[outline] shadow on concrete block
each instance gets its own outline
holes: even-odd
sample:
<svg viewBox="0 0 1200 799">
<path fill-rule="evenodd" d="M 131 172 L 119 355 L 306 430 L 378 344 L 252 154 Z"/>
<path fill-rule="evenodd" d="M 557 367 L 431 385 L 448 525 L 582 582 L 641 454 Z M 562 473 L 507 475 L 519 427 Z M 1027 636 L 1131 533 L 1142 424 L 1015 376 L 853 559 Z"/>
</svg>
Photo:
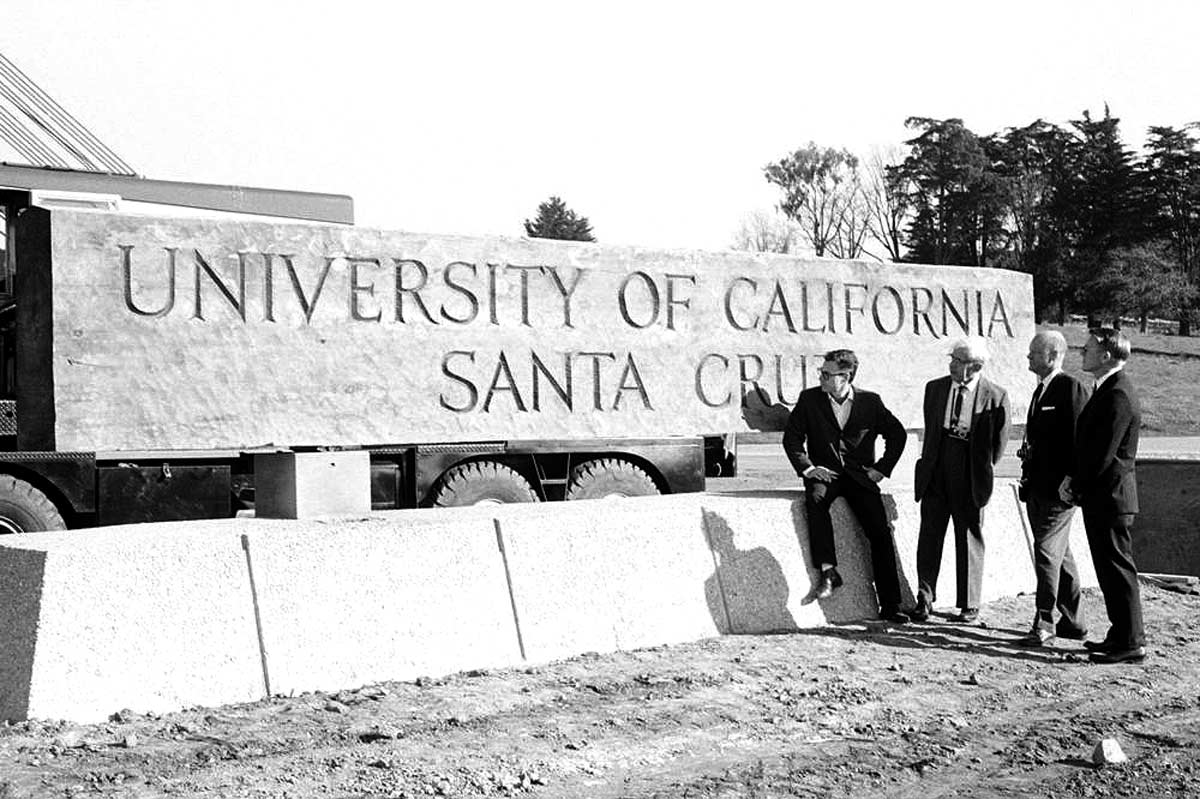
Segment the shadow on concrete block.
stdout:
<svg viewBox="0 0 1200 799">
<path fill-rule="evenodd" d="M 704 509 L 703 516 L 708 545 L 712 550 L 715 566 L 714 572 L 705 582 L 705 597 L 711 616 L 721 634 L 761 632 L 789 632 L 797 630 L 798 626 L 788 607 L 791 590 L 782 566 L 769 547 L 761 545 L 739 548 L 734 530 L 722 514 Z"/>
<path fill-rule="evenodd" d="M 37 647 L 38 626 L 46 555 L 42 552 L 6 549 L 0 549 L 0 720 L 19 721 L 28 717 L 35 654 Z"/>
<path fill-rule="evenodd" d="M 43 533 L 9 536 L 0 545 L 4 626 L 0 633 L 0 656 L 6 660 L 4 717 L 61 718 L 84 722 L 100 721 L 124 707 L 139 712 L 165 712 L 191 705 L 213 705 L 256 700 L 264 695 L 263 674 L 244 553 L 232 528 L 235 519 L 203 522 L 121 526 L 79 532 Z"/>
<path fill-rule="evenodd" d="M 843 499 L 836 500 L 831 509 L 839 571 L 845 582 L 829 599 L 817 600 L 813 594 L 818 577 L 816 565 L 811 563 L 803 492 L 792 490 L 707 495 L 705 499 L 705 522 L 730 618 L 730 632 L 742 634 L 770 632 L 878 618 L 878 604 L 874 588 L 869 546 L 863 531 Z M 904 596 L 911 598 L 911 591 L 898 563 L 897 570 Z M 885 496 L 885 507 L 894 516 L 894 502 Z"/>
</svg>

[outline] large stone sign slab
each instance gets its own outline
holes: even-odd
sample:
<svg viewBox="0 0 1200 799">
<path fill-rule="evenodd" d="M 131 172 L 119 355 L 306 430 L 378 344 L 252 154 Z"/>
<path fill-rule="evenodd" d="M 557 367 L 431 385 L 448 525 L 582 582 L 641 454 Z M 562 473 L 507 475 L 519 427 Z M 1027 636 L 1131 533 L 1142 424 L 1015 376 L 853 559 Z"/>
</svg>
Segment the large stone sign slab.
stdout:
<svg viewBox="0 0 1200 799">
<path fill-rule="evenodd" d="M 20 316 L 24 336 L 20 406 L 24 447 L 103 450 L 364 444 L 535 438 L 691 435 L 780 428 L 788 405 L 813 381 L 825 350 L 851 346 L 863 359 L 857 384 L 880 392 L 907 427 L 920 427 L 922 383 L 946 372 L 950 342 L 968 333 L 989 337 L 997 357 L 988 374 L 1013 388 L 1029 386 L 1023 354 L 1034 327 L 1030 276 L 1006 271 L 795 258 L 738 252 L 659 251 L 568 242 L 410 234 L 331 225 L 167 218 L 95 212 L 39 210 L 25 225 L 44 234 L 43 256 L 24 259 Z"/>
</svg>

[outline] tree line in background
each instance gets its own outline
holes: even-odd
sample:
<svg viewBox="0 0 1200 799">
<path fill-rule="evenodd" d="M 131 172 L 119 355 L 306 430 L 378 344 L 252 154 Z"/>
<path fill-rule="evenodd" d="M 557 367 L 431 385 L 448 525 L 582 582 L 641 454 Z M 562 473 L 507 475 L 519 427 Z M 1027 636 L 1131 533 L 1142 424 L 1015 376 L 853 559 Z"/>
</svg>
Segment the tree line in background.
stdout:
<svg viewBox="0 0 1200 799">
<path fill-rule="evenodd" d="M 957 119 L 908 118 L 905 125 L 915 134 L 900 147 L 872 153 L 865 160 L 847 150 L 810 144 L 763 168 L 767 181 L 780 189 L 779 216 L 756 211 L 745 218 L 732 246 L 738 249 L 782 253 L 810 251 L 817 256 L 1004 268 L 1032 274 L 1038 321 L 1064 322 L 1069 313 L 1084 313 L 1090 320 L 1136 318 L 1144 329 L 1151 315 L 1177 319 L 1180 335 L 1190 335 L 1200 312 L 1200 157 L 1194 132 L 1200 123 L 1183 127 L 1152 126 L 1139 155 L 1122 143 L 1118 120 L 1107 109 L 1099 120 L 1087 112 L 1064 127 L 1041 120 L 981 137 Z M 553 195 L 524 226 L 528 237 L 594 241 L 591 224 Z"/>
<path fill-rule="evenodd" d="M 1142 153 L 1137 155 L 1120 140 L 1118 122 L 1107 110 L 1098 120 L 1086 112 L 1064 128 L 1041 120 L 982 137 L 956 119 L 909 118 L 905 125 L 916 134 L 894 153 L 875 152 L 865 161 L 847 150 L 810 144 L 763 168 L 766 179 L 781 190 L 780 220 L 761 213 L 749 216 L 736 236 L 735 248 L 789 253 L 805 247 L 820 256 L 1007 268 L 1032 274 L 1039 321 L 1063 321 L 1069 312 L 1086 313 L 1090 319 L 1132 317 L 1144 323 L 1152 315 L 1178 319 L 1180 335 L 1189 335 L 1200 310 L 1200 158 L 1192 127 L 1151 126 Z"/>
</svg>

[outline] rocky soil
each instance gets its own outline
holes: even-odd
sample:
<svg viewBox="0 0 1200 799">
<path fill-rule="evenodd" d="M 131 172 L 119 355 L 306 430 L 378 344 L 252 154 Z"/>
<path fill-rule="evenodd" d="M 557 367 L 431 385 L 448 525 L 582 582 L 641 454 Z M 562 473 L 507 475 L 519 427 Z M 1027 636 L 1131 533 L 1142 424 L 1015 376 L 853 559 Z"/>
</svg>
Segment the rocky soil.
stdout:
<svg viewBox="0 0 1200 799">
<path fill-rule="evenodd" d="M 1143 665 L 1092 666 L 1077 641 L 1031 650 L 1015 644 L 1032 617 L 1032 597 L 1025 596 L 986 605 L 979 625 L 961 626 L 942 618 L 899 628 L 866 623 L 771 636 L 734 636 L 687 645 L 585 657 L 527 668 L 369 686 L 354 691 L 272 698 L 258 703 L 145 717 L 115 708 L 111 722 L 91 727 L 33 720 L 0 729 L 0 797 L 54 796 L 355 797 L 936 797 L 1190 797 L 1200 795 L 1200 597 L 1144 585 L 1151 655 Z M 1093 766 L 1092 749 L 1104 738 L 1116 739 L 1128 762 Z M 1084 601 L 1097 638 L 1105 628 L 1101 597 L 1090 590 Z"/>
</svg>

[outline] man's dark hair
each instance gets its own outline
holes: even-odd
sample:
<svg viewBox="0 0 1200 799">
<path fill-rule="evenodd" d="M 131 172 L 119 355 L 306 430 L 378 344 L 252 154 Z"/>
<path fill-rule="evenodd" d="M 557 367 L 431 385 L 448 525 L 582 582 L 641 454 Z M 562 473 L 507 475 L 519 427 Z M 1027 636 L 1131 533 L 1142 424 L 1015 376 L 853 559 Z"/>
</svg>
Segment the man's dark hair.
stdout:
<svg viewBox="0 0 1200 799">
<path fill-rule="evenodd" d="M 1088 330 L 1090 334 L 1097 340 L 1101 347 L 1110 357 L 1123 362 L 1129 359 L 1132 349 L 1131 342 L 1118 329 L 1107 327 L 1099 327 Z"/>
<path fill-rule="evenodd" d="M 847 349 L 836 349 L 828 352 L 824 355 L 824 361 L 835 363 L 839 369 L 849 370 L 849 380 L 853 381 L 859 365 L 859 361 L 854 351 Z"/>
</svg>

